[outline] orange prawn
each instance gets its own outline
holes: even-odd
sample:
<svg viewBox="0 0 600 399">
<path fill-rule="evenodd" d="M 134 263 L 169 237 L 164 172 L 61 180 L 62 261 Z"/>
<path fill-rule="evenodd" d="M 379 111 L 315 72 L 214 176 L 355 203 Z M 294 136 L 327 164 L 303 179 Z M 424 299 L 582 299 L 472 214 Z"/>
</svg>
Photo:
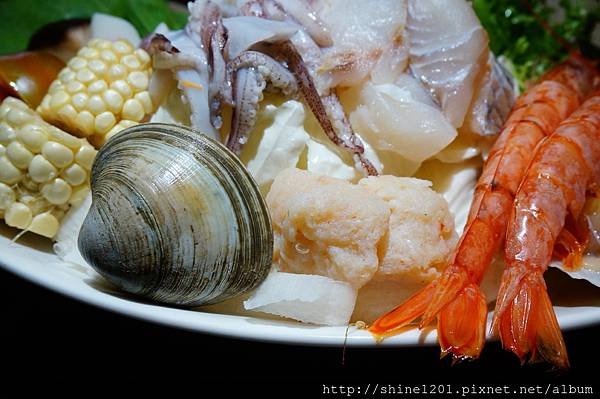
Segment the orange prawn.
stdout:
<svg viewBox="0 0 600 399">
<path fill-rule="evenodd" d="M 577 221 L 582 212 L 587 192 L 599 193 L 600 181 L 600 90 L 587 100 L 547 138 L 540 144 L 515 196 L 515 204 L 510 216 L 506 235 L 505 256 L 506 266 L 502 279 L 492 325 L 493 330 L 498 328 L 503 346 L 523 359 L 530 353 L 533 361 L 538 356 L 560 368 L 568 368 L 568 359 L 564 342 L 553 308 L 547 293 L 543 275 L 552 257 L 557 240 L 563 232 L 567 220 Z"/>
<path fill-rule="evenodd" d="M 396 308 L 378 319 L 369 327 L 369 331 L 380 338 L 397 333 L 406 325 L 421 316 L 420 329 L 429 324 L 434 318 L 438 318 L 438 337 L 443 354 L 451 353 L 457 358 L 475 358 L 479 356 L 485 340 L 485 328 L 487 313 L 487 301 L 479 286 L 485 272 L 503 242 L 508 218 L 518 185 L 539 141 L 553 132 L 556 127 L 576 109 L 589 90 L 590 82 L 594 80 L 595 71 L 582 57 L 575 55 L 545 75 L 538 84 L 531 88 L 518 99 L 501 133 L 489 155 L 477 184 L 467 223 L 450 263 L 441 276 Z"/>
</svg>

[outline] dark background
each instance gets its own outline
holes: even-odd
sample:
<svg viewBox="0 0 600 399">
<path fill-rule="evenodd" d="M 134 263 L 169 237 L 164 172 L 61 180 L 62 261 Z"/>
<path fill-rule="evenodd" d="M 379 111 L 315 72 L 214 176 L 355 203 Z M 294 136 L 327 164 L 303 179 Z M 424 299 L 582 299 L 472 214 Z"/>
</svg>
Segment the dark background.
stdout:
<svg viewBox="0 0 600 399">
<path fill-rule="evenodd" d="M 449 359 L 439 360 L 439 349 L 435 347 L 403 348 L 347 348 L 344 356 L 342 348 L 288 346 L 231 339 L 174 329 L 129 318 L 76 301 L 33 284 L 0 269 L 0 339 L 1 345 L 0 362 L 5 366 L 0 373 L 0 387 L 15 383 L 23 394 L 32 389 L 63 392 L 77 383 L 83 383 L 87 390 L 77 392 L 95 392 L 100 389 L 124 391 L 128 387 L 136 392 L 168 387 L 169 392 L 185 387 L 195 389 L 194 397 L 214 397 L 200 394 L 212 389 L 244 396 L 256 393 L 287 397 L 299 394 L 303 397 L 321 397 L 324 385 L 380 383 L 393 385 L 426 384 L 505 384 L 534 386 L 538 384 L 570 384 L 593 386 L 596 398 L 600 388 L 600 376 L 597 371 L 599 326 L 569 331 L 565 335 L 572 365 L 570 371 L 559 373 L 550 371 L 543 365 L 521 366 L 516 358 L 502 350 L 497 342 L 487 344 L 480 360 L 451 366 Z"/>
</svg>

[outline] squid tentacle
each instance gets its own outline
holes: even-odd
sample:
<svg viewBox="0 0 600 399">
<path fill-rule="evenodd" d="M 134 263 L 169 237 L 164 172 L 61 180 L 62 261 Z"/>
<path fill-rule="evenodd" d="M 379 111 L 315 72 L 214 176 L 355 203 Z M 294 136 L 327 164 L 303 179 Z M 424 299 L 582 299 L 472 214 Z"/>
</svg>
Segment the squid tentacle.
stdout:
<svg viewBox="0 0 600 399">
<path fill-rule="evenodd" d="M 363 169 L 367 175 L 379 175 L 373 164 L 368 160 L 364 153 L 364 147 L 361 140 L 354 132 L 345 114 L 336 94 L 332 93 L 324 96 L 320 96 L 316 88 L 312 78 L 308 70 L 304 64 L 301 56 L 296 50 L 291 42 L 287 41 L 280 45 L 281 52 L 287 61 L 289 68 L 296 77 L 300 91 L 326 134 L 333 143 L 351 152 L 355 159 L 359 161 Z"/>
<path fill-rule="evenodd" d="M 234 89 L 233 92 L 233 99 L 236 105 L 233 113 L 231 129 L 227 143 L 227 147 L 234 153 L 239 156 L 243 145 L 247 142 L 248 136 L 256 121 L 259 103 L 262 98 L 262 93 L 267 83 L 257 69 L 253 67 L 238 69 L 233 80 Z"/>
<path fill-rule="evenodd" d="M 254 51 L 246 51 L 228 64 L 227 69 L 227 81 L 231 81 L 231 78 L 236 71 L 243 68 L 253 67 L 257 69 L 259 73 L 275 87 L 281 90 L 284 95 L 288 96 L 297 94 L 298 88 L 294 75 L 282 65 L 274 59 L 262 53 Z"/>
<path fill-rule="evenodd" d="M 224 51 L 227 40 L 227 31 L 223 24 L 221 11 L 218 5 L 210 1 L 205 6 L 201 21 L 200 30 L 200 37 L 203 49 L 207 55 L 208 62 L 210 70 L 209 95 L 209 100 L 211 123 L 218 130 L 222 125 L 221 111 L 223 103 L 231 103 L 230 98 L 221 98 L 221 88 L 226 84 L 225 81 L 227 77 L 226 70 L 226 63 L 224 55 Z"/>
</svg>

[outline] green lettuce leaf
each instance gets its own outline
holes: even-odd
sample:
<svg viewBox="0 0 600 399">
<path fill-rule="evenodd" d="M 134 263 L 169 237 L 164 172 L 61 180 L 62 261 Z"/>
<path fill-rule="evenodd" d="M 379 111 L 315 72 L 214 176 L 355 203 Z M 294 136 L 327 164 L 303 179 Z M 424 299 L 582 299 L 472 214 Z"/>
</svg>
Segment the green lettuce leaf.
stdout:
<svg viewBox="0 0 600 399">
<path fill-rule="evenodd" d="M 578 49 L 591 58 L 597 58 L 600 54 L 600 50 L 591 43 L 591 33 L 600 16 L 600 8 L 596 0 L 559 0 L 560 9 L 549 5 L 547 1 L 524 0 L 472 0 L 473 7 L 490 39 L 490 48 L 496 55 L 505 57 L 507 64 L 523 88 L 527 81 L 536 79 L 556 63 L 567 57 L 569 51 L 559 42 L 562 38 L 572 49 Z M 540 22 L 545 20 L 546 27 Z"/>
<path fill-rule="evenodd" d="M 172 10 L 164 0 L 53 0 L 49 1 L 29 0 L 1 0 L 0 5 L 0 13 L 2 20 L 0 27 L 0 54 L 12 53 L 25 50 L 33 34 L 41 28 L 48 24 L 70 19 L 90 18 L 96 11 L 124 18 L 130 21 L 143 37 L 152 31 L 159 23 L 164 22 L 172 29 L 178 29 L 186 23 L 187 17 L 185 13 Z"/>
</svg>

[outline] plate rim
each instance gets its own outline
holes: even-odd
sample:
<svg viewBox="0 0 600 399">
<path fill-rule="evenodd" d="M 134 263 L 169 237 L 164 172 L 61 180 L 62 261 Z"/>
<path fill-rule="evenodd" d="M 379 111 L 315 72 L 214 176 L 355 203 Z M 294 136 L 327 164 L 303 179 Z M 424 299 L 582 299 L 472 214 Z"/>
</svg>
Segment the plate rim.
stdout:
<svg viewBox="0 0 600 399">
<path fill-rule="evenodd" d="M 292 320 L 272 320 L 255 317 L 210 312 L 199 309 L 188 309 L 121 298 L 91 287 L 84 290 L 37 273 L 19 264 L 24 262 L 22 257 L 6 251 L 0 257 L 0 267 L 7 271 L 41 287 L 83 303 L 118 314 L 171 328 L 211 335 L 257 342 L 303 346 L 344 347 L 366 347 L 371 348 L 437 346 L 437 335 L 434 328 L 423 332 L 413 329 L 378 342 L 366 331 L 346 326 L 311 326 Z M 559 317 L 562 332 L 600 324 L 600 307 L 588 306 L 574 307 L 585 312 Z M 69 265 L 54 254 L 39 251 L 49 256 L 53 257 L 57 261 L 44 266 L 53 267 L 62 264 Z M 489 335 L 489 313 L 488 315 L 487 342 L 496 341 L 497 337 Z M 298 333 L 299 328 L 319 332 L 311 334 Z M 219 328 L 214 328 L 209 324 L 219 320 Z M 24 250 L 37 251 L 29 246 L 23 245 Z M 339 335 L 342 330 L 347 334 Z"/>
</svg>

